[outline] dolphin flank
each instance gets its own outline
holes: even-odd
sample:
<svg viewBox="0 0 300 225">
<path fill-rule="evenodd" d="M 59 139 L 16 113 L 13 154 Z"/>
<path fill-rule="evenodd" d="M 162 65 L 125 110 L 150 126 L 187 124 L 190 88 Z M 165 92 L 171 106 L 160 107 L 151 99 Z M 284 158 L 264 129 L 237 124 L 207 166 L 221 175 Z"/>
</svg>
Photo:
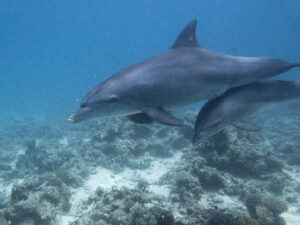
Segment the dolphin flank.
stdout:
<svg viewBox="0 0 300 225">
<path fill-rule="evenodd" d="M 228 125 L 232 125 L 238 128 L 250 131 L 257 131 L 262 129 L 255 125 L 241 120 L 263 108 L 273 104 L 300 98 L 300 81 L 263 80 L 265 81 L 260 81 L 247 85 L 230 89 L 220 96 L 207 102 L 200 111 L 197 117 L 193 142 L 194 143 L 207 138 L 216 134 L 222 130 Z"/>
<path fill-rule="evenodd" d="M 241 57 L 217 53 L 203 48 L 199 45 L 196 39 L 195 32 L 197 22 L 194 20 L 187 25 L 179 35 L 170 49 L 162 54 L 131 66 L 115 74 L 90 91 L 84 98 L 78 110 L 69 117 L 69 122 L 75 123 L 94 118 L 99 118 L 119 116 L 127 116 L 128 119 L 136 123 L 149 123 L 153 121 L 157 121 L 164 124 L 175 126 L 180 126 L 185 124 L 182 120 L 171 115 L 168 111 L 175 108 L 208 99 L 214 98 L 222 94 L 229 88 L 245 85 L 253 82 L 271 77 L 287 71 L 292 68 L 300 65 L 300 63 L 290 63 L 276 58 L 266 57 Z"/>
</svg>

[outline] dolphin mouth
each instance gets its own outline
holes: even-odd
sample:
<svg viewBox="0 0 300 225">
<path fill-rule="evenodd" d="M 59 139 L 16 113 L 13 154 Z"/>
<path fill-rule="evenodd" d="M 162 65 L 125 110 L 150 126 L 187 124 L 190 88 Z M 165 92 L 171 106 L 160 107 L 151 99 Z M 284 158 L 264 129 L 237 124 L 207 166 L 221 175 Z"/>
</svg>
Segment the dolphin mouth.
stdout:
<svg viewBox="0 0 300 225">
<path fill-rule="evenodd" d="M 92 118 L 91 112 L 92 112 L 91 108 L 87 107 L 83 108 L 81 108 L 76 111 L 69 116 L 68 121 L 68 122 L 73 123 L 78 123 L 86 120 Z"/>
</svg>

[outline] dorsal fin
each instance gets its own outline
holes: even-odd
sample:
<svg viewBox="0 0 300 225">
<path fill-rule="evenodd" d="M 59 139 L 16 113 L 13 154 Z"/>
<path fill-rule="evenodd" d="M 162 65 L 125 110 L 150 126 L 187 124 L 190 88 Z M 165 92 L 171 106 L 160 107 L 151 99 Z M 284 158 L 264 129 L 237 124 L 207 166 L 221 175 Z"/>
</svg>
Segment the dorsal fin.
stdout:
<svg viewBox="0 0 300 225">
<path fill-rule="evenodd" d="M 171 48 L 185 48 L 190 47 L 188 48 L 196 47 L 200 47 L 196 39 L 196 35 L 195 34 L 197 22 L 196 20 L 193 20 L 185 27 L 179 35 L 174 43 Z"/>
</svg>

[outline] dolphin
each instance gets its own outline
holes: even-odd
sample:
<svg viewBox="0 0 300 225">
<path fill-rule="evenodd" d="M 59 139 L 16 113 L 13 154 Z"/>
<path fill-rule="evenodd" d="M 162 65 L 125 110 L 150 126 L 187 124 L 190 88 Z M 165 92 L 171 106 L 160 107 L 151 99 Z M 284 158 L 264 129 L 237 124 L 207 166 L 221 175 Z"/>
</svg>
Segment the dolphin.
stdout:
<svg viewBox="0 0 300 225">
<path fill-rule="evenodd" d="M 197 21 L 193 19 L 183 30 L 179 35 L 169 50 L 162 54 L 138 63 L 118 72 L 100 84 L 89 92 L 84 98 L 78 110 L 69 117 L 69 122 L 74 123 L 93 118 L 100 118 L 120 116 L 126 116 L 132 121 L 136 123 L 149 123 L 153 121 L 157 121 L 164 124 L 174 126 L 179 126 L 184 125 L 183 120 L 177 118 L 167 111 L 182 106 L 219 96 L 229 88 L 245 85 L 280 74 L 294 67 L 300 66 L 300 63 L 290 63 L 276 58 L 266 57 L 244 57 L 222 54 L 211 51 L 201 47 L 198 43 L 196 39 L 195 33 Z"/>
<path fill-rule="evenodd" d="M 195 131 L 193 141 L 195 143 L 201 140 L 204 140 L 216 134 L 222 130 L 228 125 L 232 125 L 238 128 L 250 131 L 257 131 L 262 129 L 255 125 L 245 121 L 243 119 L 268 106 L 278 103 L 295 99 L 300 98 L 300 81 L 265 80 L 260 81 L 247 85 L 229 89 L 223 94 L 207 102 L 200 111 L 197 117 L 195 125 Z"/>
</svg>

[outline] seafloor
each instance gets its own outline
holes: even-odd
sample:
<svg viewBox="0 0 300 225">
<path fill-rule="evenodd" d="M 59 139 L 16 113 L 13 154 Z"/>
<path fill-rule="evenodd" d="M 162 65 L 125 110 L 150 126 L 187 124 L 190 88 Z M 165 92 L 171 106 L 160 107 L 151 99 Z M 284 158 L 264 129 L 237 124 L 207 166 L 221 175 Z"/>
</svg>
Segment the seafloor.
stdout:
<svg viewBox="0 0 300 225">
<path fill-rule="evenodd" d="M 184 127 L 169 127 L 158 124 L 146 125 L 136 125 L 123 118 L 89 122 L 73 125 L 50 118 L 42 124 L 28 118 L 20 121 L 15 121 L 1 130 L 0 143 L 0 221 L 14 225 L 170 225 L 277 225 L 285 224 L 295 225 L 300 223 L 300 104 L 289 103 L 279 108 L 269 110 L 250 119 L 264 127 L 262 132 L 246 132 L 230 127 L 209 140 L 193 147 L 191 141 L 196 112 L 185 113 L 185 120 L 191 125 Z"/>
</svg>

